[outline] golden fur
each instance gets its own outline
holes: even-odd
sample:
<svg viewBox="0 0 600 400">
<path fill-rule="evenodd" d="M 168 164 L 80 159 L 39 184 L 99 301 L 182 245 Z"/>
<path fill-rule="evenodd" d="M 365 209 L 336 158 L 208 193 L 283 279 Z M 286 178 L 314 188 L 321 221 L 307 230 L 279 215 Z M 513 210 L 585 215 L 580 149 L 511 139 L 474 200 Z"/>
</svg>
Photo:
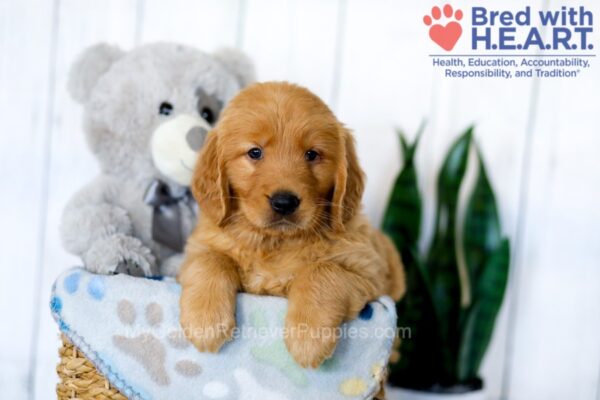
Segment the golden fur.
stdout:
<svg viewBox="0 0 600 400">
<path fill-rule="evenodd" d="M 182 286 L 181 305 L 181 323 L 187 336 L 199 350 L 215 352 L 231 337 L 235 322 L 235 295 L 239 291 L 288 297 L 289 303 L 286 319 L 287 335 L 285 339 L 288 350 L 300 365 L 315 368 L 333 353 L 336 342 L 335 335 L 326 334 L 346 320 L 355 318 L 366 303 L 382 295 L 389 295 L 397 301 L 405 291 L 404 274 L 399 255 L 389 239 L 370 225 L 359 209 L 364 186 L 364 175 L 358 163 L 352 136 L 319 98 L 304 88 L 287 83 L 270 82 L 252 85 L 238 94 L 223 112 L 216 128 L 209 134 L 195 169 L 192 190 L 202 212 L 199 222 L 186 247 L 184 263 L 178 279 Z M 289 216 L 278 215 L 269 206 L 269 195 L 280 190 L 294 192 L 301 200 L 299 208 Z M 256 147 L 262 149 L 263 159 L 255 160 L 248 156 L 248 150 Z M 319 156 L 313 161 L 307 160 L 307 150 L 315 150 Z"/>
</svg>

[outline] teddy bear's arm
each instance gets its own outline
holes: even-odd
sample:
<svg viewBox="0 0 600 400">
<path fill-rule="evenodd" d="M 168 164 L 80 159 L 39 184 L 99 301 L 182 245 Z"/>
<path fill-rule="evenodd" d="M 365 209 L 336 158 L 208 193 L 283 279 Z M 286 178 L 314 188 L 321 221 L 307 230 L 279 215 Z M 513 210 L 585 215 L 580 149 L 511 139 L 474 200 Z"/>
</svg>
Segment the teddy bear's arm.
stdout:
<svg viewBox="0 0 600 400">
<path fill-rule="evenodd" d="M 143 245 L 141 241 L 133 236 L 133 227 L 127 211 L 117 205 L 114 200 L 118 194 L 118 185 L 106 177 L 99 177 L 74 195 L 63 212 L 61 223 L 60 232 L 63 245 L 67 251 L 82 258 L 86 268 L 93 272 L 105 274 L 113 273 L 122 268 L 138 270 L 138 275 L 153 275 L 155 260 L 149 249 Z"/>
</svg>

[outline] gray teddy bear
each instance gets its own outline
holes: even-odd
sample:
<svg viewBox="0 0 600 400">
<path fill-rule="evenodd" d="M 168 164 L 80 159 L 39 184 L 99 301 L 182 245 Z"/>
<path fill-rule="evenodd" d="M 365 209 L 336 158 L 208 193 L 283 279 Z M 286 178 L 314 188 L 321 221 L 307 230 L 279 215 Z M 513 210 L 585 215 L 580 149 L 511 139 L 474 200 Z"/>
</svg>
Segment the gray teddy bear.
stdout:
<svg viewBox="0 0 600 400">
<path fill-rule="evenodd" d="M 73 98 L 84 106 L 84 130 L 89 147 L 100 162 L 101 174 L 71 198 L 63 214 L 60 231 L 65 250 L 81 257 L 87 270 L 100 274 L 125 273 L 138 276 L 176 275 L 181 262 L 184 243 L 195 223 L 197 210 L 189 191 L 192 169 L 207 132 L 216 121 L 223 106 L 242 88 L 254 80 L 254 68 L 249 58 L 234 50 L 222 50 L 211 55 L 179 44 L 158 43 L 145 45 L 128 52 L 106 44 L 99 44 L 86 49 L 71 68 L 68 87 Z"/>
</svg>

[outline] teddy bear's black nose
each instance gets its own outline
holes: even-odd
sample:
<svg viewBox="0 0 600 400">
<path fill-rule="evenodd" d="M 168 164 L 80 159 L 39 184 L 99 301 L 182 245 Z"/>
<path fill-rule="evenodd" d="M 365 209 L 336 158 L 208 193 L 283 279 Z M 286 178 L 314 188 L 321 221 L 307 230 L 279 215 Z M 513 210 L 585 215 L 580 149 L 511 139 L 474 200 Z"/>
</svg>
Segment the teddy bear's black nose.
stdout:
<svg viewBox="0 0 600 400">
<path fill-rule="evenodd" d="M 283 216 L 291 214 L 297 209 L 300 203 L 300 199 L 294 194 L 290 192 L 286 191 L 278 191 L 273 194 L 269 199 L 271 207 L 275 212 Z"/>
<path fill-rule="evenodd" d="M 197 151 L 201 148 L 204 142 L 205 138 L 207 134 L 207 130 L 202 127 L 196 126 L 191 128 L 190 128 L 186 135 L 186 140 L 189 146 L 192 150 Z"/>
</svg>

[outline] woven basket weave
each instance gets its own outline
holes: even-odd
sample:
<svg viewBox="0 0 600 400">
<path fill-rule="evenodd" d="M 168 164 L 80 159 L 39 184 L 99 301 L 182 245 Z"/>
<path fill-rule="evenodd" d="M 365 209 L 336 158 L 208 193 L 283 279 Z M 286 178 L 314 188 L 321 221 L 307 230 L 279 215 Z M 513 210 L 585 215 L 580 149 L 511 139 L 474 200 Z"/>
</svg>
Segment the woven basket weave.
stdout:
<svg viewBox="0 0 600 400">
<path fill-rule="evenodd" d="M 60 380 L 56 387 L 57 397 L 60 400 L 66 399 L 93 400 L 104 400 L 109 399 L 122 400 L 126 400 L 126 397 L 110 384 L 107 380 L 81 352 L 62 334 L 62 346 L 59 350 L 60 361 L 56 368 Z"/>
</svg>

